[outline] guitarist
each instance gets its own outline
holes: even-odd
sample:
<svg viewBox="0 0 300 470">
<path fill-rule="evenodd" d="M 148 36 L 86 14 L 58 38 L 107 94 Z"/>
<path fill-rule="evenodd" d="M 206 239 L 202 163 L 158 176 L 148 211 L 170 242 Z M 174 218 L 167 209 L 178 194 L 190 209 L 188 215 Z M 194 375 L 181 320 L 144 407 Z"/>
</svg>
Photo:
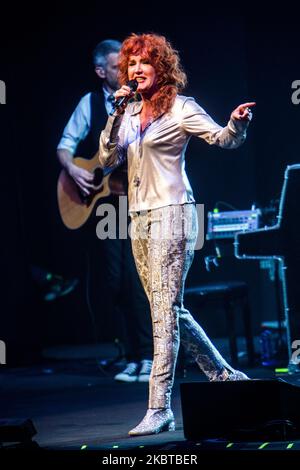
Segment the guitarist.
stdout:
<svg viewBox="0 0 300 470">
<path fill-rule="evenodd" d="M 95 262 L 99 261 L 104 275 L 105 285 L 101 291 L 102 319 L 105 314 L 106 324 L 113 324 L 114 312 L 118 307 L 124 314 L 123 330 L 125 351 L 127 364 L 124 370 L 115 376 L 116 380 L 128 382 L 140 381 L 144 382 L 149 380 L 152 363 L 152 336 L 151 321 L 149 305 L 137 273 L 131 249 L 130 239 L 106 239 L 100 241 L 96 239 L 96 226 L 97 220 L 92 215 L 90 225 L 88 246 L 92 246 L 95 241 L 99 250 Z M 99 148 L 99 136 L 106 123 L 107 116 L 113 109 L 114 98 L 113 93 L 119 88 L 118 79 L 118 55 L 121 45 L 119 41 L 107 39 L 97 45 L 93 53 L 93 60 L 96 74 L 102 80 L 102 86 L 98 92 L 89 93 L 82 97 L 67 124 L 57 148 L 57 156 L 60 163 L 77 184 L 83 195 L 88 196 L 93 188 L 93 175 L 88 171 L 75 165 L 72 160 L 80 145 L 84 145 L 88 155 L 94 155 Z M 118 221 L 118 195 L 111 195 L 103 199 L 103 202 L 113 204 L 116 210 Z M 127 194 L 127 187 L 123 184 L 123 194 Z M 121 183 L 125 176 L 120 174 Z M 127 182 L 127 174 L 125 180 Z"/>
</svg>

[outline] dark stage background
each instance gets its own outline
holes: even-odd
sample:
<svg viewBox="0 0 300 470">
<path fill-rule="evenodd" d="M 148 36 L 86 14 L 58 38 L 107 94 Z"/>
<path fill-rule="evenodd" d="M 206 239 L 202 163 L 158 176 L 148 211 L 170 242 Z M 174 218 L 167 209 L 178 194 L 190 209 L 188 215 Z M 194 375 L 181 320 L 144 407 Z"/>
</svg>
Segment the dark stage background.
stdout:
<svg viewBox="0 0 300 470">
<path fill-rule="evenodd" d="M 206 212 L 213 209 L 217 201 L 223 201 L 239 209 L 250 209 L 252 203 L 261 208 L 268 206 L 271 200 L 279 198 L 286 165 L 299 162 L 299 132 L 300 106 L 292 104 L 292 82 L 299 78 L 299 28 L 292 10 L 278 15 L 273 11 L 264 16 L 254 11 L 219 9 L 199 13 L 189 10 L 172 15 L 153 9 L 149 12 L 127 11 L 118 17 L 117 11 L 92 4 L 68 7 L 51 3 L 38 7 L 18 7 L 16 12 L 8 8 L 2 19 L 0 79 L 6 82 L 7 104 L 0 106 L 2 179 L 2 286 L 0 339 L 7 341 L 7 358 L 19 358 L 48 345 L 92 342 L 95 338 L 92 315 L 105 317 L 105 310 L 97 296 L 97 285 L 91 285 L 92 313 L 87 305 L 84 242 L 79 233 L 67 230 L 60 221 L 56 199 L 56 183 L 60 169 L 55 153 L 63 128 L 82 95 L 99 86 L 91 62 L 91 52 L 98 42 L 106 38 L 122 39 L 131 32 L 152 31 L 166 35 L 179 51 L 189 79 L 189 84 L 185 94 L 194 96 L 216 121 L 225 125 L 233 108 L 244 101 L 256 101 L 257 105 L 246 143 L 239 149 L 231 152 L 209 146 L 200 140 L 192 139 L 187 152 L 186 165 L 197 203 L 204 203 Z M 188 285 L 217 280 L 245 280 L 249 285 L 251 306 L 255 332 L 259 331 L 260 321 L 276 318 L 274 286 L 256 262 L 240 261 L 228 256 L 214 272 L 206 272 L 203 259 L 212 250 L 207 242 L 197 254 L 188 279 Z M 33 263 L 68 278 L 79 278 L 79 286 L 72 294 L 48 303 L 41 301 L 28 269 Z M 224 335 L 224 321 L 222 312 L 206 311 L 196 314 L 211 336 Z M 95 269 L 101 265 L 101 259 L 95 259 Z"/>
</svg>

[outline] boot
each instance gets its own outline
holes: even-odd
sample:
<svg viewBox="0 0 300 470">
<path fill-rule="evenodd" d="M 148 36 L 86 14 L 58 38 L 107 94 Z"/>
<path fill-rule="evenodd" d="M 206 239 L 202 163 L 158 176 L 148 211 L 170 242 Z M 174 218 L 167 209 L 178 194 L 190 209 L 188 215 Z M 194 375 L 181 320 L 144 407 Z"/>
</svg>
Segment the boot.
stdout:
<svg viewBox="0 0 300 470">
<path fill-rule="evenodd" d="M 134 428 L 128 432 L 130 436 L 136 436 L 154 434 L 165 431 L 175 431 L 175 422 L 173 413 L 171 409 L 167 408 L 168 409 L 148 409 L 146 414 L 142 421 Z"/>
</svg>

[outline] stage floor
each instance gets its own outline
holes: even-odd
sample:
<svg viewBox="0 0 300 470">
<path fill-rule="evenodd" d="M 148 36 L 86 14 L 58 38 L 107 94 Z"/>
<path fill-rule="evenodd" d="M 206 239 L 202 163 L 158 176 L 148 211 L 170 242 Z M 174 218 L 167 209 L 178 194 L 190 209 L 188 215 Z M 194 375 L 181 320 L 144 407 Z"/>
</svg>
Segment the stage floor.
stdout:
<svg viewBox="0 0 300 470">
<path fill-rule="evenodd" d="M 122 383 L 114 381 L 113 376 L 123 364 L 119 363 L 107 368 L 101 362 L 111 358 L 104 358 L 103 347 L 100 351 L 102 357 L 87 357 L 86 348 L 57 348 L 47 352 L 47 356 L 42 363 L 25 367 L 9 368 L 5 366 L 0 368 L 0 403 L 2 419 L 25 418 L 31 419 L 37 431 L 34 441 L 43 449 L 85 450 L 90 449 L 115 452 L 124 450 L 153 449 L 169 451 L 213 449 L 226 451 L 241 450 L 256 450 L 260 448 L 267 450 L 300 450 L 300 441 L 286 442 L 273 442 L 267 444 L 262 442 L 241 442 L 215 441 L 189 442 L 184 439 L 180 399 L 180 382 L 206 381 L 205 377 L 195 366 L 188 364 L 186 368 L 186 376 L 182 378 L 182 370 L 177 372 L 175 381 L 172 407 L 176 418 L 176 431 L 141 437 L 130 437 L 126 434 L 143 418 L 146 410 L 148 391 L 148 384 L 138 383 Z M 271 368 L 257 367 L 252 369 L 242 366 L 243 370 L 252 378 L 275 378 L 275 373 Z M 300 386 L 300 377 L 285 374 L 280 376 L 288 381 Z M 114 348 L 108 345 L 107 351 L 112 355 Z M 97 356 L 97 347 L 91 356 Z"/>
</svg>

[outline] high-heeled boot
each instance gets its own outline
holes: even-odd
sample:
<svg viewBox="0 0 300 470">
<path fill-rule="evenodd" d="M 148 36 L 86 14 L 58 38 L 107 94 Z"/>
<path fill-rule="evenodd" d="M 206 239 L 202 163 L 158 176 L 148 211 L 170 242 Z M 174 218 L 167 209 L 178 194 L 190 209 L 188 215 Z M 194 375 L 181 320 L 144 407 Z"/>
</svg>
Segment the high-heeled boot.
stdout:
<svg viewBox="0 0 300 470">
<path fill-rule="evenodd" d="M 168 409 L 148 409 L 146 414 L 142 421 L 134 428 L 127 433 L 131 436 L 135 436 L 144 435 L 154 434 L 165 431 L 175 431 L 175 422 L 173 413 L 171 409 L 167 408 Z"/>
</svg>

